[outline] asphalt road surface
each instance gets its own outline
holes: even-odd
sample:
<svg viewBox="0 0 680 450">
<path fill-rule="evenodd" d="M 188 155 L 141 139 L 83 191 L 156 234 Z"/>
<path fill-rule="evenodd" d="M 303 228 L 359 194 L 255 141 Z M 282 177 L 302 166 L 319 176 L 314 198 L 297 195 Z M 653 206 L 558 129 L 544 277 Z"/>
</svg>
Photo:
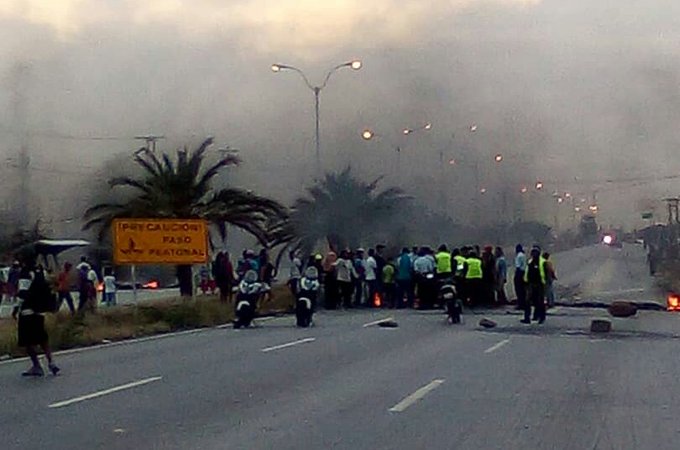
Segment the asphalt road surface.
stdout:
<svg viewBox="0 0 680 450">
<path fill-rule="evenodd" d="M 613 319 L 613 332 L 607 335 L 588 334 L 590 319 L 607 315 L 606 310 L 563 307 L 552 310 L 545 325 L 522 325 L 513 310 L 466 312 L 463 325 L 449 326 L 439 312 L 389 311 L 341 311 L 318 314 L 316 327 L 304 330 L 294 328 L 291 316 L 264 320 L 249 330 L 215 329 L 59 355 L 63 376 L 23 380 L 18 375 L 26 361 L 0 362 L 0 433 L 3 449 L 89 449 L 93 448 L 246 449 L 675 449 L 680 448 L 680 389 L 677 382 L 680 360 L 675 353 L 680 342 L 680 317 L 666 312 L 643 311 L 631 319 Z M 583 292 L 610 292 L 620 288 L 596 277 L 611 277 L 607 268 L 600 275 L 584 274 L 577 280 Z M 595 248 L 582 250 L 599 262 L 593 266 L 626 267 L 622 254 Z M 484 316 L 498 322 L 498 328 L 483 331 L 476 324 Z M 382 328 L 374 322 L 391 316 L 400 327 Z M 569 260 L 559 255 L 562 278 Z M 632 272 L 644 274 L 644 267 L 629 266 Z M 636 292 L 637 296 L 653 296 L 653 291 Z M 645 287 L 625 284 L 625 289 Z"/>
</svg>

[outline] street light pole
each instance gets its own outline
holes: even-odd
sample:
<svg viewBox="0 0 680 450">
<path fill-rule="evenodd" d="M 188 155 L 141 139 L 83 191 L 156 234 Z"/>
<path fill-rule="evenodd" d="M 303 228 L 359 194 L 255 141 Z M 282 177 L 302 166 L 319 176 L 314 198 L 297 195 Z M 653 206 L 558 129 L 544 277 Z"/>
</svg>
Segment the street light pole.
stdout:
<svg viewBox="0 0 680 450">
<path fill-rule="evenodd" d="M 273 64 L 270 69 L 276 73 L 286 70 L 290 70 L 299 74 L 308 88 L 313 92 L 315 101 L 315 152 L 317 173 L 321 171 L 320 131 L 320 96 L 321 92 L 327 85 L 333 73 L 343 68 L 350 68 L 355 71 L 361 69 L 364 64 L 359 60 L 355 60 L 340 64 L 332 68 L 327 72 L 323 82 L 321 85 L 316 86 L 311 83 L 305 73 L 300 69 L 293 66 L 281 64 Z"/>
</svg>

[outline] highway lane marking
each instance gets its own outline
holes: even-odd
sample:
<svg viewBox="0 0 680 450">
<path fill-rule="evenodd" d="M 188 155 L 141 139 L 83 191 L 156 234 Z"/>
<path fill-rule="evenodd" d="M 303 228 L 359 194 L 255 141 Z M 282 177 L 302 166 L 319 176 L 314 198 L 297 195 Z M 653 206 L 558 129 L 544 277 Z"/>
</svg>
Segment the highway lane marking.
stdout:
<svg viewBox="0 0 680 450">
<path fill-rule="evenodd" d="M 48 408 L 59 408 L 71 405 L 77 403 L 93 399 L 121 391 L 133 388 L 154 382 L 161 380 L 162 376 L 156 376 L 145 379 L 121 385 L 89 394 L 58 402 L 48 405 Z"/>
<path fill-rule="evenodd" d="M 506 339 L 499 342 L 485 350 L 484 353 L 488 354 L 493 352 L 499 349 L 504 346 L 510 342 L 510 339 Z"/>
<path fill-rule="evenodd" d="M 446 381 L 443 379 L 436 379 L 428 384 L 420 388 L 413 393 L 406 397 L 394 406 L 387 411 L 394 412 L 402 412 L 415 403 L 420 400 L 424 397 L 429 393 L 438 387 Z"/>
<path fill-rule="evenodd" d="M 272 351 L 289 347 L 298 345 L 315 341 L 317 339 L 315 338 L 305 338 L 303 339 L 287 343 L 274 346 L 261 349 L 261 352 L 268 352 Z"/>
<path fill-rule="evenodd" d="M 382 323 L 382 322 L 391 321 L 395 319 L 392 317 L 388 317 L 386 318 L 385 318 L 370 322 L 363 325 L 363 328 L 365 328 Z"/>
</svg>

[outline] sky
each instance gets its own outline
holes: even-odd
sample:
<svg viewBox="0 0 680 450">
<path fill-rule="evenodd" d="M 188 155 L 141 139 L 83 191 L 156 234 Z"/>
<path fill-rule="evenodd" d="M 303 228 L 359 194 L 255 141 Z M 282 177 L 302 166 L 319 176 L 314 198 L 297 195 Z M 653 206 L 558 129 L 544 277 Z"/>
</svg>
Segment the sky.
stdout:
<svg viewBox="0 0 680 450">
<path fill-rule="evenodd" d="M 5 135 L 0 150 L 13 162 L 21 144 L 30 148 L 32 179 L 48 194 L 35 193 L 57 221 L 79 212 L 64 212 L 73 195 L 92 190 L 90 184 L 106 160 L 140 146 L 131 137 L 146 133 L 164 134 L 163 150 L 196 143 L 206 135 L 214 135 L 219 145 L 240 148 L 245 165 L 228 175 L 231 181 L 290 202 L 314 176 L 313 96 L 294 72 L 271 73 L 270 65 L 275 62 L 299 66 L 316 85 L 334 65 L 359 58 L 365 64 L 359 72 L 343 69 L 334 74 L 321 96 L 322 153 L 324 168 L 337 169 L 349 164 L 363 177 L 387 176 L 386 181 L 402 185 L 433 206 L 457 211 L 460 221 L 469 221 L 472 202 L 504 215 L 529 214 L 551 221 L 554 215 L 548 192 L 567 192 L 600 204 L 603 222 L 639 226 L 639 212 L 659 205 L 658 198 L 676 194 L 674 181 L 648 182 L 651 177 L 678 173 L 680 163 L 674 159 L 679 141 L 678 42 L 680 35 L 680 4 L 669 0 L 453 0 L 449 1 L 349 0 L 192 0 L 0 0 L 0 133 Z M 519 188 L 544 180 L 545 192 L 521 199 Z M 399 130 L 432 122 L 432 130 L 404 138 Z M 372 142 L 361 141 L 360 132 L 368 126 L 378 135 Z M 491 163 L 496 153 L 505 155 L 502 167 Z M 558 222 L 574 220 L 573 214 L 559 212 Z M 487 196 L 479 196 L 480 187 L 488 188 Z M 15 171 L 11 163 L 2 170 Z"/>
</svg>

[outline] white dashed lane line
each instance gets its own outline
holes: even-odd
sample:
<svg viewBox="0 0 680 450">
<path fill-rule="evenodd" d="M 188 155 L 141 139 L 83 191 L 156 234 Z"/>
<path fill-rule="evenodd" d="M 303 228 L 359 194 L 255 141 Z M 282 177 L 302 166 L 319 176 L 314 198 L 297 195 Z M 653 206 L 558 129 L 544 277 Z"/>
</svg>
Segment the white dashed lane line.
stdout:
<svg viewBox="0 0 680 450">
<path fill-rule="evenodd" d="M 394 406 L 387 411 L 392 412 L 397 412 L 399 413 L 405 411 L 409 407 L 420 400 L 424 397 L 429 393 L 444 383 L 445 379 L 436 379 L 428 384 L 420 388 L 402 400 Z"/>
<path fill-rule="evenodd" d="M 506 339 L 499 342 L 488 348 L 483 352 L 487 354 L 494 352 L 504 346 L 510 342 L 510 339 Z"/>
<path fill-rule="evenodd" d="M 117 386 L 107 389 L 66 400 L 50 404 L 47 408 L 59 408 L 82 402 L 118 392 L 147 384 L 161 380 L 162 376 L 157 376 Z"/>
<path fill-rule="evenodd" d="M 303 339 L 278 345 L 261 349 L 261 352 L 265 352 L 264 353 L 273 351 L 294 346 L 298 345 L 312 342 L 316 340 L 316 338 L 306 338 L 304 339 Z"/>
</svg>

